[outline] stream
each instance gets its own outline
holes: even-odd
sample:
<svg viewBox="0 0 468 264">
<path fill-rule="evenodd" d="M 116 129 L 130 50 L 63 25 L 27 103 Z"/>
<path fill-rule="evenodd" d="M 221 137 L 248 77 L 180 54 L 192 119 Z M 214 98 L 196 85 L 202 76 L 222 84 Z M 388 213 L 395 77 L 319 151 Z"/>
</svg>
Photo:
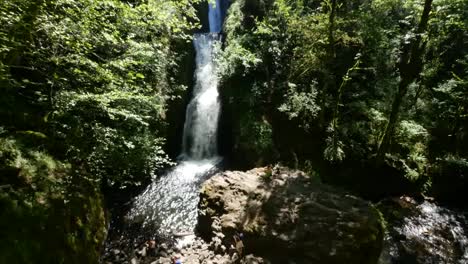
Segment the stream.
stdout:
<svg viewBox="0 0 468 264">
<path fill-rule="evenodd" d="M 384 215 L 387 221 L 387 232 L 384 238 L 383 250 L 378 264 L 411 264 L 415 263 L 420 264 L 464 264 L 468 263 L 468 220 L 466 212 L 446 208 L 438 205 L 432 202 L 426 201 L 419 203 L 408 197 L 396 199 L 389 199 L 385 200 L 379 204 L 379 208 Z"/>
</svg>

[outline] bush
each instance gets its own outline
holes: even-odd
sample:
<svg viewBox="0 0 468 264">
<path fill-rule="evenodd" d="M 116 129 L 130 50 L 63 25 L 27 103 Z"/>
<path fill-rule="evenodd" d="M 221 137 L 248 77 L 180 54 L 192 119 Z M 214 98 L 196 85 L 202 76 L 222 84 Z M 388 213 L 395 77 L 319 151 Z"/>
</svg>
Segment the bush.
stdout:
<svg viewBox="0 0 468 264">
<path fill-rule="evenodd" d="M 93 183 L 84 181 L 85 175 L 78 175 L 73 173 L 69 164 L 59 162 L 44 152 L 25 145 L 12 138 L 0 138 L 0 205 L 1 209 L 0 214 L 0 263 L 97 263 L 101 243 L 105 236 L 106 220 L 104 215 L 103 202 Z"/>
<path fill-rule="evenodd" d="M 468 198 L 467 192 L 466 191 L 468 187 L 468 159 L 463 158 L 452 155 L 448 155 L 438 159 L 431 170 L 432 182 L 430 193 L 441 200 L 455 204 L 465 206 L 465 202 Z"/>
</svg>

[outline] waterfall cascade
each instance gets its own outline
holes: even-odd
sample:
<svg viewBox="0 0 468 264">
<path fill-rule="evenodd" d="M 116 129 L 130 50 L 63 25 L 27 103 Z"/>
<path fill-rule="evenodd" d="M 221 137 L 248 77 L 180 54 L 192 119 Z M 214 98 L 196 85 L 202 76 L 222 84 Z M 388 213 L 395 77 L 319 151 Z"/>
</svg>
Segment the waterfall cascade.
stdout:
<svg viewBox="0 0 468 264">
<path fill-rule="evenodd" d="M 209 33 L 205 34 L 197 34 L 194 38 L 194 44 L 196 52 L 196 62 L 197 66 L 195 74 L 196 83 L 193 92 L 193 97 L 187 107 L 184 128 L 182 150 L 182 158 L 192 160 L 199 160 L 207 158 L 211 158 L 217 155 L 217 131 L 220 108 L 220 104 L 218 94 L 218 79 L 216 73 L 216 66 L 213 60 L 215 52 L 215 48 L 219 38 L 217 33 Z"/>
<path fill-rule="evenodd" d="M 196 34 L 193 41 L 196 52 L 196 60 L 195 85 L 192 99 L 187 107 L 182 144 L 182 151 L 179 164 L 159 179 L 151 184 L 142 194 L 135 198 L 133 205 L 127 216 L 130 221 L 142 224 L 146 228 L 163 235 L 168 235 L 176 233 L 193 231 L 197 221 L 197 209 L 199 198 L 199 188 L 201 183 L 216 170 L 221 160 L 217 151 L 217 132 L 220 107 L 220 101 L 218 95 L 218 80 L 215 61 L 216 47 L 220 47 L 219 34 L 223 19 L 220 2 L 216 0 L 216 4 L 209 4 L 210 33 Z"/>
</svg>

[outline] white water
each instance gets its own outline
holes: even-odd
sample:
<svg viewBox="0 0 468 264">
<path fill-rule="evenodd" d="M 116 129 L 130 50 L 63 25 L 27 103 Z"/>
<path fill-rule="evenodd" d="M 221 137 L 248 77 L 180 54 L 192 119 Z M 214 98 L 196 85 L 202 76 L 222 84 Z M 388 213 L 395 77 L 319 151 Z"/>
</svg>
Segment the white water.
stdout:
<svg viewBox="0 0 468 264">
<path fill-rule="evenodd" d="M 466 234 L 468 226 L 468 219 L 463 213 L 447 209 L 428 202 L 424 202 L 416 207 L 418 214 L 408 216 L 403 218 L 403 221 L 398 225 L 394 226 L 390 226 L 391 232 L 385 235 L 384 245 L 378 264 L 412 263 L 416 261 L 410 256 L 405 251 L 420 253 L 419 257 L 424 257 L 424 259 L 420 258 L 417 263 L 424 263 L 431 264 L 435 263 L 468 264 L 468 238 Z"/>
<path fill-rule="evenodd" d="M 197 222 L 197 207 L 199 199 L 199 188 L 201 183 L 210 172 L 216 171 L 216 165 L 221 160 L 218 158 L 196 161 L 183 161 L 168 173 L 152 184 L 140 195 L 135 200 L 133 206 L 129 213 L 128 217 L 132 222 L 141 223 L 144 229 L 163 235 L 170 235 L 176 233 L 192 232 Z"/>
<path fill-rule="evenodd" d="M 194 35 L 194 45 L 196 52 L 196 60 L 195 85 L 192 99 L 187 107 L 182 144 L 181 162 L 158 180 L 152 183 L 142 194 L 135 198 L 133 205 L 127 216 L 127 220 L 141 224 L 144 229 L 163 235 L 168 235 L 176 233 L 190 233 L 194 230 L 197 220 L 197 208 L 199 200 L 199 189 L 202 182 L 216 171 L 221 159 L 218 155 L 217 144 L 217 135 L 220 106 L 218 91 L 218 80 L 215 61 L 216 50 L 220 45 L 219 36 L 216 32 L 221 31 L 221 13 L 218 0 L 217 7 L 210 5 L 209 11 L 210 27 L 211 33 Z M 186 238 L 179 240 L 179 243 L 187 243 Z"/>
<path fill-rule="evenodd" d="M 187 107 L 186 115 L 186 119 L 184 127 L 182 153 L 183 157 L 194 160 L 199 160 L 207 158 L 211 158 L 217 155 L 217 131 L 220 108 L 220 104 L 218 92 L 218 78 L 216 74 L 216 66 L 214 62 L 214 56 L 219 37 L 214 33 L 209 34 L 197 34 L 194 38 L 194 44 L 197 55 L 196 60 L 197 66 L 195 74 L 196 82 L 193 93 L 193 98 Z"/>
</svg>

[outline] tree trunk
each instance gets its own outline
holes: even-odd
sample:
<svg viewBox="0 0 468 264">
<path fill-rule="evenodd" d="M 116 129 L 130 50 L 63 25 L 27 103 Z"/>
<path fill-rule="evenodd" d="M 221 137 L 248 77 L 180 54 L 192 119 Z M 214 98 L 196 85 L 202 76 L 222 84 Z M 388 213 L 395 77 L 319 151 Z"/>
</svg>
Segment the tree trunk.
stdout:
<svg viewBox="0 0 468 264">
<path fill-rule="evenodd" d="M 389 120 L 386 127 L 384 135 L 381 140 L 379 148 L 378 157 L 379 161 L 381 161 L 388 150 L 391 144 L 391 140 L 392 140 L 397 122 L 398 122 L 401 105 L 403 102 L 404 96 L 406 95 L 410 82 L 403 82 L 403 79 L 399 84 L 398 91 L 393 101 L 390 115 Z"/>
<path fill-rule="evenodd" d="M 335 21 L 337 9 L 337 0 L 332 0 L 330 8 L 331 8 L 329 16 L 328 38 L 328 48 L 329 48 L 328 52 L 329 57 L 334 58 L 335 56 L 335 40 L 334 36 L 335 26 Z"/>
<path fill-rule="evenodd" d="M 433 0 L 425 0 L 424 8 L 422 16 L 416 32 L 416 38 L 410 43 L 409 48 L 404 49 L 401 59 L 399 63 L 400 77 L 401 78 L 395 98 L 393 100 L 391 112 L 382 138 L 377 153 L 377 161 L 382 162 L 385 155 L 389 150 L 396 126 L 399 118 L 401 105 L 402 105 L 410 84 L 417 79 L 421 72 L 423 67 L 423 60 L 422 58 L 425 47 L 425 42 L 422 41 L 422 35 L 427 29 L 430 14 Z"/>
</svg>

